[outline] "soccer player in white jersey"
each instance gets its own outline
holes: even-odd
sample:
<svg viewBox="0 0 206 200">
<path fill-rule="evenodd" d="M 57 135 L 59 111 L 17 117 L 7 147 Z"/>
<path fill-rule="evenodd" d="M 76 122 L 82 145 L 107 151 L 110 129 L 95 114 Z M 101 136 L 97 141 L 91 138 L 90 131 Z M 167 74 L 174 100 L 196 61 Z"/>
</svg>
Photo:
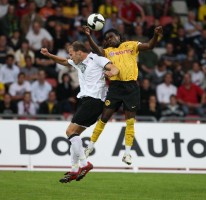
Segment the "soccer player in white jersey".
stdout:
<svg viewBox="0 0 206 200">
<path fill-rule="evenodd" d="M 83 43 L 77 41 L 68 46 L 67 50 L 71 59 L 68 60 L 52 54 L 48 52 L 47 48 L 42 48 L 41 51 L 42 54 L 52 59 L 57 63 L 61 64 L 65 66 L 72 66 L 76 68 L 78 72 L 79 81 L 80 87 L 80 91 L 77 97 L 80 98 L 80 102 L 78 108 L 71 121 L 66 131 L 66 134 L 71 145 L 71 164 L 72 168 L 70 172 L 67 172 L 60 182 L 65 183 L 75 180 L 78 181 L 82 179 L 93 167 L 91 163 L 87 161 L 81 139 L 80 134 L 88 127 L 95 123 L 102 112 L 107 90 L 105 79 L 105 75 L 109 77 L 119 74 L 119 70 L 112 64 L 110 60 L 106 58 L 93 53 L 89 53 Z"/>
</svg>

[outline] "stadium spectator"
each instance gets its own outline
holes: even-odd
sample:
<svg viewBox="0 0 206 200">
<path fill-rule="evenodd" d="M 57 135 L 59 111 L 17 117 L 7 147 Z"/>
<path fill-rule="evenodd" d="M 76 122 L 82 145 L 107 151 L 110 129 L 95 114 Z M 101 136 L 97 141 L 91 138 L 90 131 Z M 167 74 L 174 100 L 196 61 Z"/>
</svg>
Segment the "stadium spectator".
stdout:
<svg viewBox="0 0 206 200">
<path fill-rule="evenodd" d="M 6 14 L 8 10 L 9 4 L 9 0 L 1 0 L 0 3 L 0 18 L 4 17 Z"/>
<path fill-rule="evenodd" d="M 141 52 L 139 54 L 139 59 L 138 57 L 139 65 L 139 69 L 141 72 L 144 78 L 145 77 L 149 77 L 150 75 L 154 70 L 158 63 L 158 57 L 156 53 L 152 50 L 147 50 L 149 51 Z"/>
<path fill-rule="evenodd" d="M 56 69 L 58 73 L 58 81 L 60 84 L 62 80 L 62 76 L 64 73 L 63 71 L 68 72 L 68 68 L 62 65 L 57 63 L 56 65 Z M 66 50 L 66 45 L 67 47 L 70 43 L 68 42 L 66 43 L 65 44 L 65 45 L 57 50 L 57 53 L 56 51 L 56 50 L 53 51 L 56 52 L 56 55 L 60 57 L 69 57 L 69 56 Z M 61 70 L 62 72 L 60 73 Z M 55 47 L 53 48 L 55 49 Z"/>
<path fill-rule="evenodd" d="M 181 26 L 177 28 L 177 37 L 171 38 L 171 43 L 173 43 L 174 49 L 174 54 L 177 55 L 177 60 L 181 62 L 182 61 L 187 58 L 186 57 L 188 47 L 188 43 L 187 39 L 185 35 L 185 31 L 183 27 Z"/>
<path fill-rule="evenodd" d="M 16 16 L 15 11 L 15 6 L 13 5 L 9 5 L 7 14 L 2 18 L 0 20 L 0 26 L 1 28 L 0 33 L 6 35 L 8 36 L 6 37 L 8 37 L 12 36 L 15 30 L 19 30 L 20 24 L 20 22 L 18 16 Z"/>
<path fill-rule="evenodd" d="M 145 35 L 149 38 L 151 38 L 153 33 L 154 28 L 160 26 L 160 20 L 156 18 L 154 19 L 154 23 L 153 23 L 149 26 L 148 26 L 145 32 Z M 165 48 L 165 41 L 162 39 L 164 38 L 162 38 L 157 45 L 157 47 L 161 47 Z"/>
<path fill-rule="evenodd" d="M 31 97 L 31 93 L 27 91 L 28 92 L 24 92 L 23 97 L 23 99 L 22 100 L 18 102 L 17 107 L 17 111 L 18 115 L 22 116 L 27 115 L 35 115 L 36 113 L 36 109 L 35 105 L 32 101 Z"/>
<path fill-rule="evenodd" d="M 27 0 L 19 0 L 17 1 L 16 10 L 16 14 L 20 19 L 21 21 L 21 19 L 24 15 L 29 13 L 29 2 L 28 4 Z"/>
<path fill-rule="evenodd" d="M 61 85 L 62 81 L 62 78 L 63 74 L 68 73 L 71 78 L 72 81 L 71 82 L 72 87 L 75 92 L 76 90 L 76 94 L 78 93 L 80 88 L 79 87 L 78 71 L 74 68 L 69 68 L 71 69 L 65 68 L 64 68 L 60 70 L 58 76 L 58 81 Z"/>
<path fill-rule="evenodd" d="M 90 12 L 88 6 L 85 5 L 81 7 L 81 15 L 78 15 L 75 19 L 74 24 L 75 30 L 74 35 L 74 39 L 79 41 L 83 41 L 87 40 L 87 39 L 82 29 L 83 24 L 84 25 L 87 25 L 87 19 L 91 13 Z"/>
<path fill-rule="evenodd" d="M 29 12 L 22 17 L 21 22 L 21 29 L 23 34 L 25 35 L 30 31 L 32 30 L 32 26 L 34 22 L 38 22 L 41 26 L 43 25 L 43 21 L 41 16 L 37 13 L 36 8 L 37 10 L 36 5 L 37 4 L 33 1 L 30 1 L 32 2 L 29 2 Z"/>
<path fill-rule="evenodd" d="M 203 56 L 205 52 L 206 48 L 206 26 L 201 32 L 201 37 L 194 39 L 194 48 L 198 57 L 198 59 L 203 59 Z"/>
<path fill-rule="evenodd" d="M 48 0 L 34 0 L 38 8 L 39 9 L 45 6 L 46 5 L 46 1 Z M 54 0 L 51 1 L 56 5 L 58 3 Z"/>
<path fill-rule="evenodd" d="M 124 25 L 124 23 L 120 23 L 119 25 L 118 23 L 117 29 L 120 34 L 124 36 L 121 37 L 123 37 L 125 41 L 129 40 L 129 39 L 131 35 L 132 34 L 127 33 L 126 29 Z"/>
<path fill-rule="evenodd" d="M 151 86 L 150 82 L 148 78 L 144 78 L 141 83 L 140 86 L 140 95 L 141 93 L 140 104 L 141 106 L 139 111 L 138 112 L 139 115 L 143 115 L 143 114 L 146 108 L 147 109 L 149 105 L 149 100 L 150 96 L 155 95 L 156 95 L 156 94 L 155 90 L 151 88 Z"/>
<path fill-rule="evenodd" d="M 165 63 L 167 70 L 173 71 L 174 69 L 174 64 L 177 60 L 177 56 L 174 53 L 174 46 L 171 42 L 167 42 L 169 43 L 166 43 L 166 51 L 165 53 L 161 55 L 160 60 Z"/>
<path fill-rule="evenodd" d="M 175 87 L 172 83 L 172 74 L 173 73 L 169 72 L 164 75 L 164 82 L 158 85 L 157 84 L 156 91 L 157 100 L 158 104 L 162 107 L 160 108 L 164 108 L 169 104 L 170 100 L 170 96 L 172 95 L 176 95 L 177 91 L 176 85 Z"/>
<path fill-rule="evenodd" d="M 20 71 L 18 67 L 14 63 L 14 56 L 10 54 L 9 53 L 6 57 L 6 62 L 0 69 L 0 81 L 4 83 L 6 87 L 6 92 L 10 84 L 16 81 L 19 73 Z"/>
<path fill-rule="evenodd" d="M 79 15 L 83 15 L 83 11 L 82 8 L 87 8 L 89 14 L 91 14 L 95 12 L 97 12 L 97 10 L 99 6 L 96 6 L 97 3 L 95 1 L 89 0 L 84 0 L 80 1 L 79 7 L 80 13 L 79 11 Z"/>
<path fill-rule="evenodd" d="M 56 97 L 56 92 L 53 90 L 51 90 L 48 95 L 48 99 L 40 104 L 39 110 L 38 113 L 41 114 L 46 114 L 50 115 L 55 114 L 60 114 L 62 113 L 60 105 L 57 100 Z"/>
<path fill-rule="evenodd" d="M 51 85 L 46 81 L 46 74 L 44 70 L 39 70 L 38 75 L 38 79 L 32 83 L 31 88 L 32 99 L 35 104 L 38 110 L 40 103 L 41 103 L 47 100 L 48 99 L 48 95 L 49 93 L 52 89 Z"/>
<path fill-rule="evenodd" d="M 67 31 L 65 31 L 62 24 L 60 23 L 56 23 L 53 30 L 52 29 L 51 34 L 53 38 L 54 43 L 53 48 L 53 52 L 56 53 L 59 51 L 57 50 L 64 49 L 66 43 L 69 42 L 69 39 Z"/>
<path fill-rule="evenodd" d="M 48 17 L 47 21 L 45 23 L 45 27 L 51 34 L 54 28 L 57 23 L 61 23 L 63 27 L 64 30 L 68 32 L 70 32 L 72 27 L 73 27 L 73 20 L 70 20 L 64 16 L 63 17 L 62 11 L 62 7 L 57 4 L 54 9 L 55 9 L 55 14 Z"/>
<path fill-rule="evenodd" d="M 73 20 L 75 17 L 79 15 L 79 8 L 77 3 L 73 0 L 64 0 L 62 8 L 62 12 L 65 17 Z"/>
<path fill-rule="evenodd" d="M 157 85 L 163 82 L 164 76 L 167 72 L 168 71 L 164 62 L 159 61 L 158 65 L 154 67 L 156 68 L 153 70 L 154 71 L 150 73 L 148 77 L 151 83 L 151 87 L 154 89 L 155 89 Z"/>
<path fill-rule="evenodd" d="M 13 54 L 14 52 L 12 48 L 8 46 L 8 43 L 6 35 L 0 35 L 0 66 L 3 64 L 5 64 L 6 60 L 8 54 Z"/>
<path fill-rule="evenodd" d="M 143 43 L 149 40 L 149 38 L 143 34 L 143 30 L 144 32 L 143 28 L 144 27 L 140 25 L 136 25 L 134 29 L 134 33 L 131 37 L 130 35 L 130 40 L 142 42 Z"/>
<path fill-rule="evenodd" d="M 148 23 L 146 22 L 145 18 L 140 17 L 142 16 L 137 15 L 134 22 L 133 22 L 134 36 L 135 34 L 135 27 L 137 26 L 141 26 L 142 27 L 142 31 L 145 36 L 147 37 L 146 33 L 145 35 L 146 31 L 147 27 L 148 27 Z"/>
<path fill-rule="evenodd" d="M 57 78 L 57 76 L 56 65 L 54 61 L 44 56 L 40 53 L 40 51 L 36 53 L 36 55 L 35 62 L 37 67 L 40 68 L 44 69 L 44 70 L 49 78 Z M 42 41 L 42 47 L 43 47 L 47 48 L 51 50 L 52 53 L 53 51 L 51 49 L 49 41 L 45 38 Z"/>
<path fill-rule="evenodd" d="M 182 109 L 178 103 L 177 104 L 177 99 L 175 95 L 171 95 L 170 97 L 170 101 L 168 105 L 167 104 L 166 108 L 162 110 L 161 115 L 163 117 L 183 117 L 184 115 L 184 113 Z"/>
<path fill-rule="evenodd" d="M 177 87 L 178 87 L 182 84 L 183 76 L 184 78 L 184 73 L 182 69 L 182 66 L 180 62 L 176 62 L 174 65 L 174 71 L 172 72 L 173 76 L 173 84 Z"/>
<path fill-rule="evenodd" d="M 178 88 L 177 95 L 177 99 L 180 104 L 181 104 L 183 111 L 186 116 L 190 114 L 196 114 L 202 117 L 204 116 L 204 111 L 202 105 L 204 103 L 205 97 L 205 92 L 198 86 L 192 83 L 191 79 L 191 75 L 188 73 L 187 72 L 184 76 L 183 82 L 181 86 Z"/>
<path fill-rule="evenodd" d="M 198 11 L 198 20 L 202 22 L 204 22 L 206 19 L 206 3 L 204 2 L 203 4 L 199 6 Z"/>
<path fill-rule="evenodd" d="M 61 110 L 65 112 L 70 113 L 74 111 L 75 110 L 77 101 L 76 96 L 77 95 L 75 91 L 74 91 L 72 87 L 71 82 L 72 81 L 68 73 L 64 73 L 62 77 L 62 83 L 58 85 L 56 89 L 57 99 L 61 105 L 62 109 Z"/>
<path fill-rule="evenodd" d="M 135 22 L 136 18 L 137 15 L 141 16 L 142 19 L 145 19 L 145 13 L 142 7 L 134 1 L 130 0 L 126 0 L 120 5 L 119 12 L 119 16 L 122 21 L 123 21 L 125 28 L 127 34 L 133 34 L 133 23 Z"/>
<path fill-rule="evenodd" d="M 196 14 L 198 10 L 198 9 L 201 4 L 202 0 L 195 0 L 193 1 L 189 0 L 185 0 L 189 11 L 190 10 L 191 10 L 195 12 Z"/>
<path fill-rule="evenodd" d="M 170 40 L 176 38 L 178 34 L 177 31 L 178 33 L 178 28 L 182 27 L 182 23 L 179 15 L 174 15 L 170 18 L 172 19 L 171 23 L 169 23 L 164 26 L 164 40 L 167 42 L 172 41 Z"/>
<path fill-rule="evenodd" d="M 102 32 L 104 33 L 108 30 L 114 28 L 114 29 L 118 29 L 118 26 L 123 23 L 122 21 L 118 16 L 118 12 L 113 12 L 112 11 L 111 16 L 110 18 L 106 18 L 105 21 L 105 22 Z"/>
<path fill-rule="evenodd" d="M 202 26 L 202 24 L 200 22 L 196 21 L 196 19 L 195 12 L 191 11 L 188 12 L 187 20 L 184 24 L 184 28 L 186 32 L 186 36 L 190 45 L 193 45 L 194 39 L 199 38 L 201 34 Z"/>
<path fill-rule="evenodd" d="M 199 62 L 193 62 L 192 66 L 192 70 L 189 71 L 190 75 L 191 73 L 191 77 L 192 83 L 194 83 L 195 84 L 203 89 L 203 85 L 205 77 L 204 72 L 202 70 L 201 66 Z"/>
<path fill-rule="evenodd" d="M 5 93 L 5 87 L 3 83 L 1 81 L 0 83 L 0 100 L 3 100 L 3 97 Z"/>
<path fill-rule="evenodd" d="M 25 79 L 25 74 L 22 72 L 21 71 L 18 75 L 18 77 L 17 81 L 16 81 L 10 85 L 9 90 L 9 94 L 10 94 L 13 101 L 16 102 L 17 102 L 23 99 L 25 91 L 26 92 L 30 92 L 31 90 L 31 84 L 27 81 Z"/>
<path fill-rule="evenodd" d="M 32 62 L 33 64 L 35 60 L 35 56 L 33 51 L 31 50 L 30 49 L 29 45 L 29 41 L 25 39 L 26 40 L 22 41 L 20 49 L 18 49 L 15 53 L 15 59 L 16 63 L 20 68 L 24 68 L 26 66 L 26 62 L 25 60 L 26 56 L 30 56 Z"/>
<path fill-rule="evenodd" d="M 2 117 L 2 118 L 6 119 L 10 119 L 13 117 L 9 117 L 9 115 L 14 114 L 18 113 L 17 112 L 17 108 L 16 104 L 12 101 L 11 96 L 7 93 L 5 93 L 4 96 L 3 100 L 0 100 L 0 113 L 6 115 L 4 116 L 8 115 L 8 117 Z"/>
<path fill-rule="evenodd" d="M 33 66 L 32 59 L 28 54 L 26 57 L 25 55 L 25 67 L 21 69 L 21 73 L 22 71 L 25 75 L 25 79 L 31 83 L 35 81 L 36 79 L 37 81 L 38 76 L 38 72 L 37 68 Z"/>
<path fill-rule="evenodd" d="M 49 42 L 50 49 L 51 48 L 53 48 L 53 39 L 51 35 L 46 29 L 42 28 L 41 24 L 38 22 L 34 22 L 32 26 L 32 29 L 27 33 L 26 38 L 29 42 L 31 48 L 35 53 L 40 51 L 40 50 L 42 47 L 42 40 L 46 38 Z"/>
<path fill-rule="evenodd" d="M 8 42 L 8 46 L 12 48 L 14 51 L 15 52 L 19 49 L 21 48 L 21 44 L 23 41 L 24 40 L 21 34 L 20 30 L 14 30 L 13 34 L 12 34 L 10 38 L 9 36 Z M 16 57 L 15 58 L 16 60 Z"/>
<path fill-rule="evenodd" d="M 191 47 L 187 49 L 187 52 L 186 57 L 182 62 L 182 70 L 185 72 L 187 72 L 192 69 L 193 62 L 198 61 L 198 57 L 196 53 L 194 48 Z"/>
<path fill-rule="evenodd" d="M 142 114 L 142 116 L 146 116 L 155 117 L 157 121 L 158 119 L 159 121 L 159 119 L 161 116 L 161 109 L 157 101 L 156 95 L 151 95 L 149 98 L 148 106 L 147 106 Z"/>
<path fill-rule="evenodd" d="M 104 3 L 101 4 L 98 9 L 98 13 L 102 14 L 105 19 L 112 18 L 113 13 L 117 13 L 118 12 L 117 7 L 113 4 L 112 0 L 105 0 Z"/>
<path fill-rule="evenodd" d="M 55 15 L 55 9 L 53 8 L 53 4 L 52 0 L 46 0 L 46 2 L 45 6 L 40 9 L 39 14 L 42 18 L 44 22 L 48 19 L 48 17 Z"/>
</svg>

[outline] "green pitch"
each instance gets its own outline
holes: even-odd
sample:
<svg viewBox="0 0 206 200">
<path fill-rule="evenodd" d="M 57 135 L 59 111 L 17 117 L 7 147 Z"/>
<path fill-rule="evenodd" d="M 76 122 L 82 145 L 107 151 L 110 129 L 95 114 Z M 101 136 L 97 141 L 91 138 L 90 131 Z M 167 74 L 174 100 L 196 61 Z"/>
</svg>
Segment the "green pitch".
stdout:
<svg viewBox="0 0 206 200">
<path fill-rule="evenodd" d="M 74 181 L 66 184 L 59 183 L 58 180 L 63 177 L 63 172 L 23 172 L 19 171 L 15 172 L 11 171 L 0 171 L 0 199 L 3 200 L 78 200 L 206 200 L 206 175 L 184 174 L 155 174 L 121 173 L 98 173 L 92 172 L 88 173 L 86 177 L 79 182 Z"/>
</svg>

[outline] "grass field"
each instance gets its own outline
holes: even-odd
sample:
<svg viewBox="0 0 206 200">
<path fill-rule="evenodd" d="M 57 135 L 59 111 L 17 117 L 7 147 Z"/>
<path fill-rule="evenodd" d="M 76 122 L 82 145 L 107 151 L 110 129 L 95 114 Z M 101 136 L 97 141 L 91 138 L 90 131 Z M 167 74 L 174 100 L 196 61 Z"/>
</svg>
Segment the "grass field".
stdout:
<svg viewBox="0 0 206 200">
<path fill-rule="evenodd" d="M 188 174 L 155 174 L 121 173 L 106 173 L 92 172 L 79 182 L 75 181 L 66 184 L 62 184 L 57 181 L 62 178 L 63 172 L 42 172 L 0 171 L 0 200 L 67 200 L 65 199 L 74 200 L 206 200 L 206 175 Z"/>
</svg>

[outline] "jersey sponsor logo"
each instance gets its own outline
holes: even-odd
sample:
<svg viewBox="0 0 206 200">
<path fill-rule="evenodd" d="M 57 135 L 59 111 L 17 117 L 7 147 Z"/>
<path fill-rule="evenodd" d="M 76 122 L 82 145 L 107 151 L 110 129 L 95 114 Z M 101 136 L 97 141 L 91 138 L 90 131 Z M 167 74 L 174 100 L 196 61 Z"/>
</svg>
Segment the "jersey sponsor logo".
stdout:
<svg viewBox="0 0 206 200">
<path fill-rule="evenodd" d="M 106 100 L 105 103 L 106 106 L 108 106 L 112 103 L 108 100 Z"/>
<path fill-rule="evenodd" d="M 127 53 L 132 54 L 133 50 L 127 49 L 128 50 L 123 50 L 115 52 L 109 52 L 109 56 L 112 57 L 115 55 L 129 54 Z"/>
</svg>

